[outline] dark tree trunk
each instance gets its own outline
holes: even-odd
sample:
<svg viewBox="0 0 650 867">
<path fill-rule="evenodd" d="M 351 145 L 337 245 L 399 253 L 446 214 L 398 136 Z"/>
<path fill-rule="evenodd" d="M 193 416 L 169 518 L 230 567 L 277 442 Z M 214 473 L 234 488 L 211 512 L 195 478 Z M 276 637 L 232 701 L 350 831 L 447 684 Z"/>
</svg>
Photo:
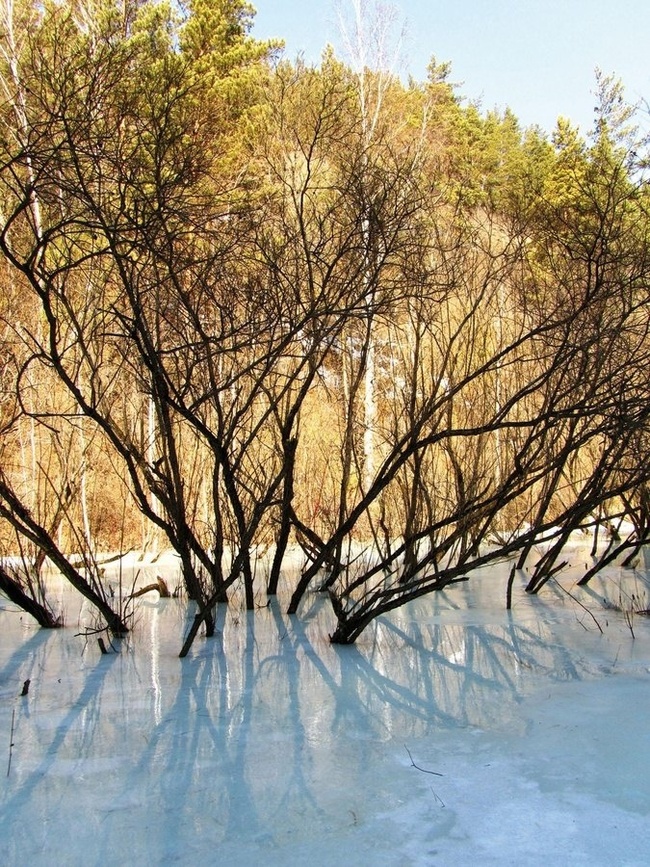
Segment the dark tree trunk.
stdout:
<svg viewBox="0 0 650 867">
<path fill-rule="evenodd" d="M 276 543 L 276 549 L 268 584 L 267 589 L 267 595 L 276 595 L 283 560 L 290 534 L 291 526 L 292 504 L 294 492 L 294 474 L 295 458 L 298 442 L 297 438 L 291 438 L 285 445 L 285 464 L 284 471 L 285 475 L 280 526 Z"/>
<path fill-rule="evenodd" d="M 13 603 L 17 605 L 33 617 L 43 628 L 60 628 L 63 624 L 61 618 L 55 618 L 52 612 L 46 607 L 25 592 L 18 581 L 13 577 L 0 565 L 0 589 Z"/>
</svg>

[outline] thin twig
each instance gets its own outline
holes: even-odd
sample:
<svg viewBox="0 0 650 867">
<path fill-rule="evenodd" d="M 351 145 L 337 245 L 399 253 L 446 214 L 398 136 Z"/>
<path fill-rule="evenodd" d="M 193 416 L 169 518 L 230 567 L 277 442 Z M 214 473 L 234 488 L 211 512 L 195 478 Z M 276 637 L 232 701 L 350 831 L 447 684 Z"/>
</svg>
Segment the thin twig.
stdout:
<svg viewBox="0 0 650 867">
<path fill-rule="evenodd" d="M 414 761 L 411 753 L 406 745 L 404 745 L 407 753 L 411 761 L 411 766 L 422 772 L 438 776 L 444 776 L 443 774 L 435 771 L 422 768 L 417 765 Z"/>
<path fill-rule="evenodd" d="M 15 721 L 15 707 L 12 711 L 12 716 L 10 738 L 9 751 L 7 773 L 7 778 L 9 777 L 12 759 L 12 753 L 14 744 L 13 739 L 14 739 Z"/>
<path fill-rule="evenodd" d="M 556 586 L 572 599 L 575 602 L 591 617 L 599 630 L 601 634 L 604 634 L 602 628 L 600 624 L 593 613 L 589 609 L 586 605 L 585 605 L 578 599 L 569 591 L 565 588 L 555 579 L 554 579 Z"/>
</svg>

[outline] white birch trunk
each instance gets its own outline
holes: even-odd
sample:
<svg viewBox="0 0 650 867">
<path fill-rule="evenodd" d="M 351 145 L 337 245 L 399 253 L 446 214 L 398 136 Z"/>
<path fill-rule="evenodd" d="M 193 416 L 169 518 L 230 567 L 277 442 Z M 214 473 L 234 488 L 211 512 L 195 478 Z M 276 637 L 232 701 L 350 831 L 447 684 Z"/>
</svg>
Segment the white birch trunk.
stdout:
<svg viewBox="0 0 650 867">
<path fill-rule="evenodd" d="M 364 436 L 363 440 L 364 462 L 363 480 L 364 490 L 367 491 L 371 485 L 374 478 L 376 468 L 375 449 L 376 451 L 375 432 L 377 414 L 376 393 L 376 348 L 373 322 L 369 327 L 367 353 L 365 373 L 364 420 Z"/>
</svg>

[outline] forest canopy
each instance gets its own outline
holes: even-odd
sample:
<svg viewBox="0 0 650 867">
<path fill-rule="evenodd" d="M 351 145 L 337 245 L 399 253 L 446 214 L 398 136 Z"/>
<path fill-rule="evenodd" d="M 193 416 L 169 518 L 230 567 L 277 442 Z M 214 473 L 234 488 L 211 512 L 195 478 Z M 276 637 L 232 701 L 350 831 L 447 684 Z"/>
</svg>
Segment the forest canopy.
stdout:
<svg viewBox="0 0 650 867">
<path fill-rule="evenodd" d="M 511 557 L 513 572 L 530 560 L 529 592 L 537 592 L 562 566 L 566 542 L 579 530 L 594 534 L 593 560 L 582 582 L 617 557 L 633 558 L 650 537 L 650 405 L 648 153 L 639 110 L 627 103 L 621 81 L 597 72 L 595 127 L 587 138 L 561 118 L 551 138 L 538 128 L 522 129 L 512 112 L 483 111 L 460 96 L 448 64 L 432 61 L 426 82 L 404 81 L 377 66 L 344 62 L 328 48 L 317 67 L 285 59 L 278 44 L 252 39 L 253 8 L 240 0 L 32 3 L 3 3 L 0 25 L 0 330 L 0 589 L 47 627 L 61 624 L 48 602 L 46 572 L 54 567 L 97 608 L 108 628 L 122 634 L 130 624 L 102 578 L 102 557 L 131 550 L 173 549 L 197 615 L 180 651 L 186 654 L 200 628 L 213 634 L 215 605 L 241 599 L 250 610 L 278 593 L 293 614 L 309 591 L 328 592 L 337 622 L 332 641 L 352 643 L 374 618 L 415 598 L 468 579 L 477 568 Z M 287 569 L 288 553 L 300 551 L 300 569 Z M 541 538 L 547 540 L 542 557 L 530 555 Z"/>
</svg>

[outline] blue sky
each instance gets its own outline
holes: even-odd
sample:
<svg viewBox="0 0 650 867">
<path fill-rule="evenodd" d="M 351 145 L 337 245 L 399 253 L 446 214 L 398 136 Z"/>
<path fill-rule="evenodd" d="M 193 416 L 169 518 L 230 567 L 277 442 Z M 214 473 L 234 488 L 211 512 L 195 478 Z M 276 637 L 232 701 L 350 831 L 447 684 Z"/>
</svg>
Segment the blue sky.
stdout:
<svg viewBox="0 0 650 867">
<path fill-rule="evenodd" d="M 402 71 L 423 80 L 430 57 L 452 61 L 452 80 L 462 83 L 460 93 L 468 99 L 480 99 L 484 109 L 510 106 L 524 126 L 537 123 L 551 132 L 559 114 L 579 125 L 583 133 L 589 132 L 593 116 L 594 67 L 621 77 L 630 100 L 650 99 L 650 0 L 460 0 L 403 0 L 393 3 L 407 29 L 402 52 Z M 341 49 L 341 39 L 337 25 L 336 0 L 252 0 L 258 12 L 253 33 L 260 38 L 275 36 L 285 39 L 287 56 L 294 58 L 301 51 L 308 61 L 318 61 L 322 49 L 328 42 Z M 351 0 L 339 0 L 344 6 Z"/>
</svg>

